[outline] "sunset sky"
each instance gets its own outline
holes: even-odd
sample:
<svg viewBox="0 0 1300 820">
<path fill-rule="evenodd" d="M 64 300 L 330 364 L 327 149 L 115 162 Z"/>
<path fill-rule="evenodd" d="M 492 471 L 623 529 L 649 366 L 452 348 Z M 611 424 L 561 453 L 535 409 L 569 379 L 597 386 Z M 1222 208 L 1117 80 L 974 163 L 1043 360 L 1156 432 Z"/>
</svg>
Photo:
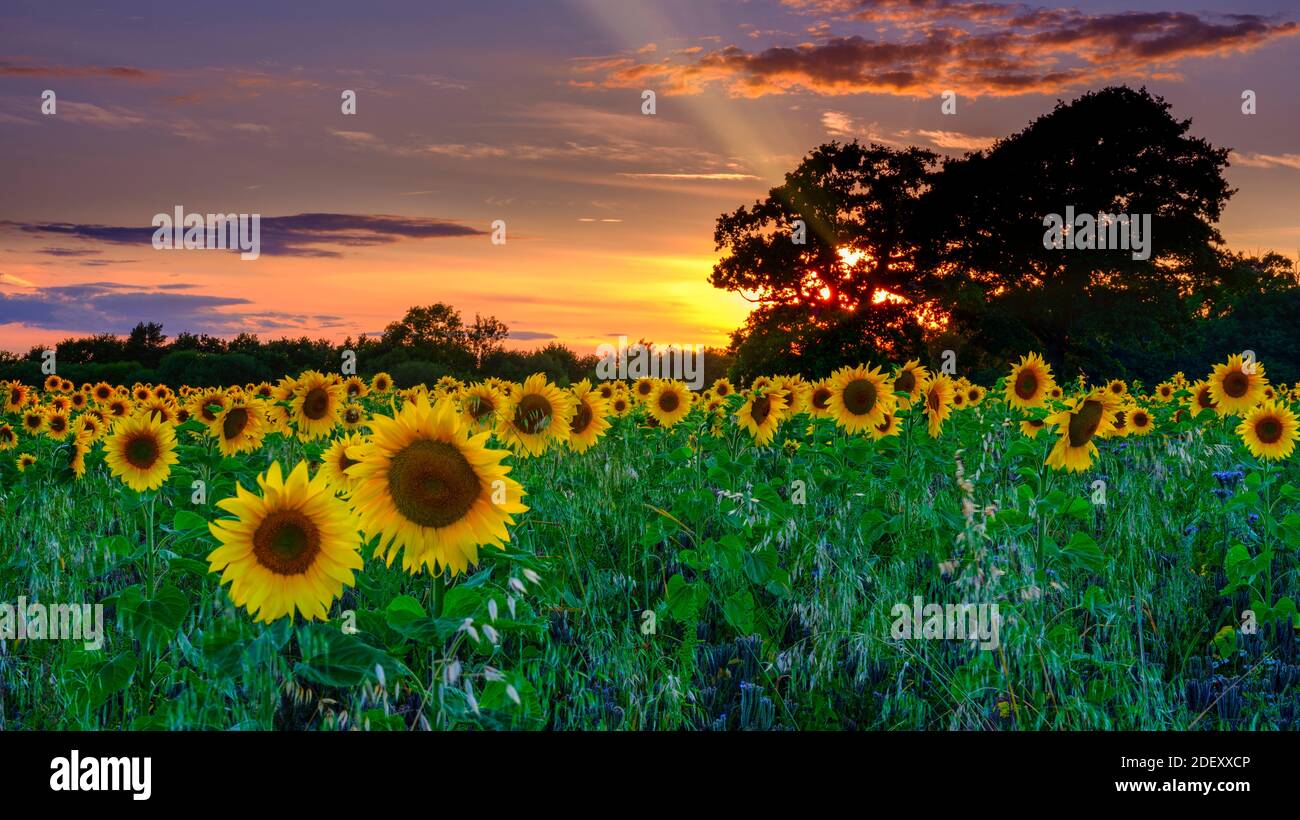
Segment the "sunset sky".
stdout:
<svg viewBox="0 0 1300 820">
<path fill-rule="evenodd" d="M 1193 122 L 1192 132 L 1234 152 L 1227 181 L 1238 190 L 1219 225 L 1232 249 L 1275 250 L 1294 258 L 1300 245 L 1300 15 L 1283 0 L 1238 0 L 1232 3 L 1084 2 L 1045 6 L 977 0 L 571 0 L 567 2 L 350 2 L 276 3 L 61 3 L 6 0 L 0 13 L 0 346 L 16 352 L 78 334 L 125 331 L 141 320 L 162 321 L 165 331 L 328 337 L 378 332 L 412 305 L 442 301 L 507 322 L 514 346 L 531 347 L 555 338 L 585 353 L 620 334 L 662 342 L 720 344 L 748 313 L 745 299 L 710 287 L 715 217 L 764 195 L 813 146 L 831 139 L 861 139 L 961 153 L 1020 129 L 1060 100 L 1112 83 L 1145 84 Z M 149 243 L 151 218 L 180 206 L 188 211 L 262 214 L 262 256 L 249 262 L 223 251 L 157 251 Z M 1242 90 L 1258 93 L 1258 115 L 1240 113 Z M 957 115 L 941 114 L 940 93 L 958 93 Z M 657 113 L 641 114 L 643 89 L 657 91 Z M 357 92 L 356 116 L 339 110 L 344 89 Z M 491 223 L 506 221 L 507 244 L 491 244 Z M 41 114 L 44 89 L 57 94 L 57 113 Z"/>
</svg>

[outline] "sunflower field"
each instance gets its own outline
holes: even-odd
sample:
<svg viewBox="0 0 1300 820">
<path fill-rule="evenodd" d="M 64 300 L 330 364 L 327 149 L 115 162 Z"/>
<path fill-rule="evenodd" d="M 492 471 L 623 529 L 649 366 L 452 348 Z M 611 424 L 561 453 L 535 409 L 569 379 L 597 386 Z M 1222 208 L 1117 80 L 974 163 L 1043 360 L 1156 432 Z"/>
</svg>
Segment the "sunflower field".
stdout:
<svg viewBox="0 0 1300 820">
<path fill-rule="evenodd" d="M 672 379 L 556 385 L 539 373 L 520 383 L 452 379 L 399 391 L 390 377 L 304 373 L 271 383 L 228 386 L 75 384 L 53 374 L 38 386 L 4 382 L 0 442 L 0 601 L 102 606 L 101 645 L 15 630 L 0 617 L 0 728 L 380 730 L 481 729 L 691 730 L 854 729 L 1252 729 L 1300 727 L 1297 623 L 1300 474 L 1294 454 L 1300 387 L 1271 383 L 1261 362 L 1234 354 L 1193 382 L 1180 373 L 1159 384 L 1058 381 L 1042 358 L 1030 353 L 985 387 L 914 362 L 845 368 L 820 381 L 782 374 L 695 391 Z M 995 607 L 996 641 L 898 633 L 899 610 L 920 601 Z"/>
</svg>

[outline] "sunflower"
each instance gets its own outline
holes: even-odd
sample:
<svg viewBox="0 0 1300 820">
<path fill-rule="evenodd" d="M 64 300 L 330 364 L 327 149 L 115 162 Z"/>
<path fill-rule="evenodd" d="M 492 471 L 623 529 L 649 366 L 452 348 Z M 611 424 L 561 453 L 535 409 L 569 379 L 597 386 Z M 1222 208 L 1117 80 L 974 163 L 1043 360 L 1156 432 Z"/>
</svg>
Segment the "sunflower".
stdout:
<svg viewBox="0 0 1300 820">
<path fill-rule="evenodd" d="M 175 423 L 176 419 L 175 408 L 168 400 L 153 397 L 137 405 L 135 411 L 141 414 L 149 415 L 165 422 Z"/>
<path fill-rule="evenodd" d="M 778 391 L 761 392 L 757 391 L 752 393 L 736 413 L 737 423 L 753 437 L 756 445 L 765 446 L 770 444 L 787 407 L 785 397 Z"/>
<path fill-rule="evenodd" d="M 137 492 L 156 489 L 169 477 L 171 466 L 177 462 L 175 433 L 172 425 L 147 415 L 142 414 L 117 421 L 112 434 L 106 439 L 104 458 L 112 473 Z"/>
<path fill-rule="evenodd" d="M 831 395 L 828 402 L 829 411 L 838 425 L 850 433 L 858 433 L 883 422 L 885 414 L 893 412 L 895 407 L 892 384 L 879 368 L 843 367 L 831 376 L 830 383 Z"/>
<path fill-rule="evenodd" d="M 295 425 L 299 438 L 309 441 L 319 438 L 329 433 L 337 423 L 344 395 L 344 387 L 332 376 L 328 376 L 316 371 L 306 371 L 296 380 L 291 405 Z"/>
<path fill-rule="evenodd" d="M 45 415 L 44 422 L 44 432 L 51 440 L 60 441 L 65 440 L 71 431 L 70 421 L 66 413 L 56 410 L 52 410 Z"/>
<path fill-rule="evenodd" d="M 1128 427 L 1132 435 L 1137 436 L 1147 436 L 1154 428 L 1154 420 L 1150 412 L 1145 408 L 1138 406 L 1133 406 L 1129 408 L 1128 417 Z"/>
<path fill-rule="evenodd" d="M 236 517 L 212 521 L 208 528 L 221 545 L 207 555 L 211 572 L 222 572 L 220 584 L 230 583 L 230 599 L 259 621 L 269 622 L 286 615 L 292 620 L 296 613 L 308 620 L 326 620 L 330 604 L 355 582 L 355 572 L 363 567 L 357 534 L 357 521 L 344 502 L 336 497 L 320 474 L 309 480 L 306 461 L 300 462 L 284 480 L 278 461 L 257 479 L 261 494 L 254 494 L 238 484 L 235 496 L 218 502 L 218 506 Z"/>
<path fill-rule="evenodd" d="M 22 453 L 15 459 L 15 464 L 18 472 L 22 473 L 37 462 L 37 457 L 29 453 Z"/>
<path fill-rule="evenodd" d="M 962 410 L 966 409 L 967 401 L 967 390 L 969 383 L 963 378 L 953 382 L 953 389 L 952 404 L 954 409 L 958 410 Z"/>
<path fill-rule="evenodd" d="M 393 385 L 392 377 L 387 372 L 381 372 L 374 375 L 371 380 L 370 387 L 373 392 L 381 394 L 386 394 L 392 389 Z"/>
<path fill-rule="evenodd" d="M 928 432 L 931 437 L 939 437 L 944 422 L 951 414 L 956 394 L 956 385 L 948 375 L 934 374 L 923 384 L 924 410 L 928 423 Z"/>
<path fill-rule="evenodd" d="M 460 405 L 462 409 L 462 420 L 466 426 L 475 431 L 494 427 L 498 419 L 498 414 L 506 405 L 506 399 L 494 385 L 484 382 L 468 386 L 460 391 Z"/>
<path fill-rule="evenodd" d="M 347 451 L 365 443 L 366 439 L 360 433 L 349 433 L 335 440 L 321 456 L 321 466 L 319 472 L 337 492 L 348 492 L 356 485 L 356 481 L 350 476 L 346 474 L 346 470 L 359 462 L 349 457 Z"/>
<path fill-rule="evenodd" d="M 93 386 L 91 394 L 94 401 L 99 404 L 104 404 L 113 398 L 114 392 L 112 386 L 107 383 L 102 381 Z"/>
<path fill-rule="evenodd" d="M 49 375 L 44 381 L 43 388 L 46 393 L 60 392 L 63 380 L 56 375 Z"/>
<path fill-rule="evenodd" d="M 1268 383 L 1266 378 L 1263 364 L 1258 362 L 1244 362 L 1241 355 L 1232 355 L 1226 363 L 1216 365 L 1208 379 L 1210 394 L 1216 405 L 1215 409 L 1220 417 L 1243 414 L 1264 401 L 1264 390 Z"/>
<path fill-rule="evenodd" d="M 5 399 L 4 410 L 8 413 L 19 413 L 28 401 L 29 393 L 28 388 L 24 384 L 17 382 L 12 382 L 7 385 L 5 393 Z"/>
<path fill-rule="evenodd" d="M 267 401 L 274 399 L 274 387 L 266 381 L 253 386 L 248 392 L 260 399 Z"/>
<path fill-rule="evenodd" d="M 985 389 L 981 386 L 976 384 L 968 384 L 965 393 L 968 407 L 974 407 L 979 405 L 985 397 L 986 393 Z"/>
<path fill-rule="evenodd" d="M 351 402 L 347 402 L 342 407 L 339 418 L 341 426 L 347 431 L 353 431 L 363 426 L 368 420 L 368 416 L 363 407 L 359 404 Z"/>
<path fill-rule="evenodd" d="M 1201 380 L 1190 386 L 1191 395 L 1187 401 L 1188 406 L 1192 419 L 1198 416 L 1204 411 L 1215 412 L 1216 403 L 1212 395 L 1209 381 Z"/>
<path fill-rule="evenodd" d="M 909 407 L 920 398 L 922 386 L 929 378 L 929 370 L 918 362 L 916 358 L 908 361 L 895 372 L 893 385 L 895 393 L 906 393 L 907 397 L 898 399 L 900 408 L 905 409 Z"/>
<path fill-rule="evenodd" d="M 831 392 L 830 379 L 822 379 L 813 383 L 807 397 L 805 410 L 814 418 L 826 418 L 831 417 L 830 402 Z"/>
<path fill-rule="evenodd" d="M 1122 405 L 1115 410 L 1113 423 L 1111 427 L 1107 432 L 1098 434 L 1098 438 L 1125 438 L 1133 432 L 1129 424 L 1129 417 L 1131 409 L 1129 405 Z"/>
<path fill-rule="evenodd" d="M 75 437 L 86 436 L 92 442 L 97 441 L 103 431 L 103 419 L 95 415 L 93 411 L 81 415 L 73 422 L 72 429 Z"/>
<path fill-rule="evenodd" d="M 129 399 L 122 397 L 116 397 L 108 402 L 106 406 L 108 415 L 114 418 L 122 418 L 131 414 L 132 406 Z"/>
<path fill-rule="evenodd" d="M 521 456 L 536 456 L 546 451 L 551 446 L 563 441 L 569 434 L 569 427 L 574 410 L 570 394 L 549 382 L 545 374 L 537 373 L 531 376 L 509 396 L 497 419 L 496 433 L 499 439 Z"/>
<path fill-rule="evenodd" d="M 1115 398 L 1121 398 L 1127 396 L 1129 391 L 1128 386 L 1124 380 L 1118 379 L 1114 379 L 1107 383 L 1105 390 Z"/>
<path fill-rule="evenodd" d="M 1272 460 L 1289 457 L 1293 452 L 1298 435 L 1297 415 L 1285 405 L 1274 402 L 1266 402 L 1251 410 L 1235 430 L 1254 457 Z"/>
<path fill-rule="evenodd" d="M 1039 432 L 1048 427 L 1043 419 L 1026 419 L 1019 422 L 1019 427 L 1023 435 L 1030 438 L 1035 438 Z"/>
<path fill-rule="evenodd" d="M 610 425 L 606 417 L 608 413 L 608 403 L 600 396 L 599 392 L 593 391 L 588 380 L 584 379 L 571 388 L 573 399 L 574 413 L 570 423 L 569 448 L 576 452 L 585 452 L 603 435 Z"/>
<path fill-rule="evenodd" d="M 88 396 L 84 393 L 79 391 L 69 395 L 69 402 L 71 409 L 79 411 L 85 408 L 88 402 Z"/>
<path fill-rule="evenodd" d="M 350 399 L 363 398 L 369 393 L 369 387 L 365 381 L 358 376 L 352 375 L 344 381 L 343 385 L 346 396 Z"/>
<path fill-rule="evenodd" d="M 1047 464 L 1057 470 L 1082 471 L 1088 468 L 1097 452 L 1094 438 L 1100 435 L 1108 435 L 1114 430 L 1115 408 L 1112 397 L 1116 395 L 1108 387 L 1077 399 L 1071 407 L 1050 416 L 1045 420 L 1062 431 L 1061 437 L 1054 446 L 1047 459 Z"/>
<path fill-rule="evenodd" d="M 713 395 L 724 398 L 735 392 L 735 388 L 726 377 L 720 377 L 713 382 L 710 389 Z"/>
<path fill-rule="evenodd" d="M 675 380 L 658 381 L 646 404 L 648 411 L 658 424 L 665 428 L 670 428 L 682 420 L 690 411 L 694 397 L 685 384 Z"/>
<path fill-rule="evenodd" d="M 607 402 L 612 399 L 616 389 L 615 385 L 619 383 L 605 381 L 596 386 L 596 392 L 600 398 Z"/>
<path fill-rule="evenodd" d="M 609 402 L 609 411 L 616 417 L 621 417 L 626 416 L 631 411 L 632 407 L 631 401 L 626 393 L 616 393 Z"/>
<path fill-rule="evenodd" d="M 1050 367 L 1037 353 L 1030 353 L 1022 358 L 1012 369 L 1006 383 L 1005 396 L 1008 403 L 1013 407 L 1020 409 L 1030 409 L 1043 406 L 1056 386 Z"/>
<path fill-rule="evenodd" d="M 68 397 L 64 396 L 56 396 L 49 400 L 48 405 L 54 412 L 67 413 L 71 408 L 71 403 Z"/>
<path fill-rule="evenodd" d="M 73 474 L 75 479 L 80 480 L 86 473 L 85 457 L 89 452 L 92 439 L 82 434 L 73 437 L 70 447 L 68 466 Z"/>
<path fill-rule="evenodd" d="M 228 456 L 257 450 L 262 444 L 266 431 L 266 411 L 262 403 L 255 399 L 238 398 L 233 400 L 230 406 L 221 411 L 217 418 L 209 427 L 210 433 L 217 439 L 221 454 Z"/>
<path fill-rule="evenodd" d="M 873 426 L 869 431 L 872 439 L 879 440 L 892 435 L 897 435 L 900 427 L 900 420 L 896 413 L 890 412 L 885 414 L 884 420 L 881 424 Z"/>
<path fill-rule="evenodd" d="M 634 398 L 638 401 L 643 402 L 648 401 L 650 397 L 654 392 L 657 380 L 650 377 L 642 377 L 635 380 L 632 386 L 631 391 Z"/>
<path fill-rule="evenodd" d="M 1171 382 L 1162 382 L 1156 386 L 1154 397 L 1159 401 L 1166 403 L 1172 401 L 1177 388 L 1175 384 Z"/>
<path fill-rule="evenodd" d="M 22 420 L 22 428 L 30 435 L 37 435 L 42 431 L 45 425 L 45 416 L 44 411 L 40 408 L 33 408 L 24 412 Z"/>
<path fill-rule="evenodd" d="M 229 404 L 229 398 L 225 392 L 220 390 L 204 390 L 192 395 L 188 407 L 192 416 L 205 424 L 210 425 L 216 421 L 220 413 Z M 149 401 L 145 399 L 136 401 Z"/>
<path fill-rule="evenodd" d="M 146 385 L 136 385 L 132 391 L 132 397 L 137 403 L 141 403 L 149 401 L 155 397 L 150 387 Z"/>
<path fill-rule="evenodd" d="M 502 547 L 511 538 L 507 526 L 514 523 L 512 514 L 525 512 L 523 488 L 507 475 L 511 468 L 501 463 L 508 451 L 487 449 L 488 431 L 470 437 L 452 402 L 444 399 L 431 407 L 425 396 L 407 404 L 395 417 L 376 417 L 371 442 L 348 449 L 348 457 L 360 462 L 348 468 L 346 475 L 356 480 L 351 501 L 359 513 L 367 539 L 376 536 L 390 566 L 399 549 L 403 554 L 403 567 L 412 574 L 426 567 L 435 575 L 447 570 L 458 574 L 477 561 L 479 546 Z M 557 412 L 564 397 L 548 398 L 549 390 L 559 391 L 546 383 L 544 374 L 529 378 L 522 398 L 544 400 L 554 408 L 551 425 L 562 425 L 566 434 L 569 419 Z M 542 412 L 537 401 L 528 406 Z M 547 435 L 543 432 L 521 434 L 531 436 Z"/>
<path fill-rule="evenodd" d="M 17 446 L 18 441 L 18 437 L 16 432 L 12 426 L 6 423 L 0 423 L 0 451 L 8 450 Z"/>
</svg>

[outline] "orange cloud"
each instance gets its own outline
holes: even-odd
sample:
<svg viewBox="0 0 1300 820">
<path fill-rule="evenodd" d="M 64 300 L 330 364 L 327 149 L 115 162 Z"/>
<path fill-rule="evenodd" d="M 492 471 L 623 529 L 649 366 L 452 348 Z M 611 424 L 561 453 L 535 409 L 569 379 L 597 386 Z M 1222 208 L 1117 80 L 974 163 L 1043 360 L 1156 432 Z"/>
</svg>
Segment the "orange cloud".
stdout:
<svg viewBox="0 0 1300 820">
<path fill-rule="evenodd" d="M 952 3 L 939 0 L 887 0 L 870 3 L 841 0 L 797 0 L 796 5 L 825 12 L 839 12 L 851 19 L 902 23 L 900 39 L 868 39 L 860 35 L 829 37 L 819 42 L 749 51 L 734 44 L 689 57 L 643 62 L 632 56 L 578 62 L 576 71 L 596 78 L 575 80 L 575 84 L 611 88 L 654 88 L 664 93 L 693 94 L 718 85 L 737 98 L 800 92 L 834 95 L 872 93 L 913 96 L 949 89 L 968 95 L 1014 96 L 1029 93 L 1055 93 L 1071 86 L 1122 77 L 1150 77 L 1168 73 L 1169 65 L 1189 58 L 1244 52 L 1300 31 L 1297 23 L 1244 14 L 1215 18 L 1182 12 L 1129 12 L 1092 14 L 1072 9 L 1047 11 L 1014 4 Z"/>
</svg>

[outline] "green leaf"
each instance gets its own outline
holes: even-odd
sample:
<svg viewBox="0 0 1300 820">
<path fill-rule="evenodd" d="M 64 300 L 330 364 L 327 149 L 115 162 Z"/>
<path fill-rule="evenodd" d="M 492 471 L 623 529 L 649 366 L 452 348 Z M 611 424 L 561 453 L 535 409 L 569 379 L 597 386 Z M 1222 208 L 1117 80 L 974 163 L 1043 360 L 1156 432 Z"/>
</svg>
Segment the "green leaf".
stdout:
<svg viewBox="0 0 1300 820">
<path fill-rule="evenodd" d="M 167 585 L 158 590 L 154 598 L 142 600 L 130 615 L 132 630 L 137 639 L 147 648 L 161 648 L 169 644 L 190 610 L 189 601 L 180 590 L 173 586 Z"/>
<path fill-rule="evenodd" d="M 205 534 L 209 531 L 208 526 L 208 521 L 201 516 L 191 511 L 182 509 L 177 511 L 173 520 L 173 529 L 179 532 L 186 533 L 191 533 L 200 532 Z"/>
<path fill-rule="evenodd" d="M 1072 534 L 1070 541 L 1059 551 L 1059 556 L 1068 567 L 1084 568 L 1094 572 L 1099 572 L 1104 564 L 1104 557 L 1095 540 L 1086 533 L 1079 531 Z"/>
<path fill-rule="evenodd" d="M 667 601 L 669 609 L 673 616 L 681 620 L 688 620 L 694 617 L 697 611 L 695 591 L 690 583 L 689 585 L 680 574 L 675 574 L 669 580 L 667 586 Z"/>
<path fill-rule="evenodd" d="M 129 651 L 124 651 L 98 667 L 89 682 L 89 692 L 92 707 L 97 708 L 105 703 L 112 695 L 125 689 L 129 684 L 137 668 L 136 656 Z"/>
<path fill-rule="evenodd" d="M 743 635 L 751 634 L 754 626 L 755 604 L 753 596 L 749 590 L 742 590 L 726 598 L 723 607 L 725 620 Z"/>
<path fill-rule="evenodd" d="M 365 643 L 355 636 L 346 634 L 330 626 L 312 623 L 301 626 L 298 633 L 303 658 L 295 667 L 295 674 L 303 680 L 325 686 L 346 687 L 356 686 L 376 676 L 376 667 L 382 667 L 389 682 L 401 675 L 409 675 L 409 670 L 386 653 Z"/>
</svg>

